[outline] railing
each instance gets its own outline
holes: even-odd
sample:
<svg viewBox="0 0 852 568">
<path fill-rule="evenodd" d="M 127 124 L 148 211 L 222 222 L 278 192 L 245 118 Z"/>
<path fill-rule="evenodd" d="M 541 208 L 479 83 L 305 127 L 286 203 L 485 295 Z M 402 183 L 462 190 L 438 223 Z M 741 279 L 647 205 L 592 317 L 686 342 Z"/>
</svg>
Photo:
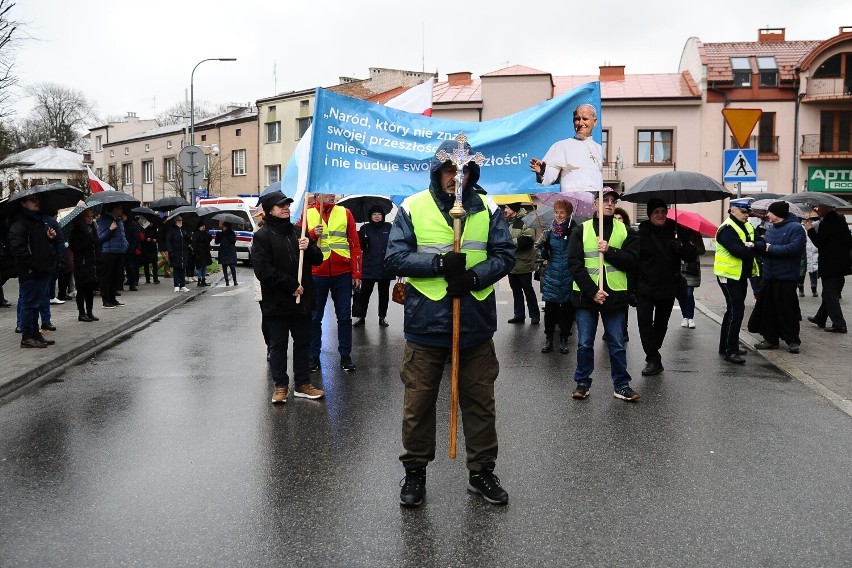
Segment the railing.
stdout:
<svg viewBox="0 0 852 568">
<path fill-rule="evenodd" d="M 760 136 L 754 135 L 749 137 L 746 146 L 743 148 L 756 148 L 759 155 L 764 154 L 774 155 L 779 153 L 779 136 Z M 731 148 L 738 148 L 737 143 L 734 137 L 730 136 L 730 142 Z"/>
<path fill-rule="evenodd" d="M 806 134 L 802 136 L 801 154 L 848 154 L 852 153 L 852 147 L 849 135 L 839 137 L 836 141 L 832 134 L 824 136 L 821 134 Z"/>
<path fill-rule="evenodd" d="M 619 180 L 619 169 L 616 162 L 604 162 L 602 168 L 603 180 Z"/>
<path fill-rule="evenodd" d="M 847 79 L 839 78 L 809 78 L 807 84 L 806 93 L 808 97 L 847 97 L 852 96 L 852 83 Z"/>
</svg>

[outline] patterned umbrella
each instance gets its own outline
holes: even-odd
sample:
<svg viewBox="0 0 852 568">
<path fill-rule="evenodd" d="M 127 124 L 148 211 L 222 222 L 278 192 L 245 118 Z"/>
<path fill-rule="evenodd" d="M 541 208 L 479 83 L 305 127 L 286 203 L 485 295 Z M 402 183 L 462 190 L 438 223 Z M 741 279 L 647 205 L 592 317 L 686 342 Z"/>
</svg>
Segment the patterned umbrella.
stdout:
<svg viewBox="0 0 852 568">
<path fill-rule="evenodd" d="M 574 215 L 589 218 L 594 216 L 595 210 L 594 201 L 596 195 L 585 191 L 573 191 L 571 192 L 545 192 L 537 193 L 532 195 L 533 202 L 537 202 L 544 205 L 551 205 L 558 200 L 566 200 L 571 202 L 574 207 Z"/>
<path fill-rule="evenodd" d="M 756 200 L 751 203 L 751 208 L 754 210 L 763 211 L 767 211 L 769 206 L 773 203 L 780 201 L 787 201 L 780 199 L 759 199 L 761 200 Z M 789 211 L 801 219 L 806 215 L 803 209 L 798 205 L 794 203 L 788 202 Z"/>
</svg>

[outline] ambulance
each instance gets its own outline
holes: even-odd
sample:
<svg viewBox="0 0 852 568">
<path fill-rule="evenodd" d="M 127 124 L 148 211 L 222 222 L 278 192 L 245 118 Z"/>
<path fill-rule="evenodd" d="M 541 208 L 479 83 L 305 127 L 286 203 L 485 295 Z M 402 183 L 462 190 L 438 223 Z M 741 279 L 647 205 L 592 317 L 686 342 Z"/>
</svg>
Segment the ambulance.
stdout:
<svg viewBox="0 0 852 568">
<path fill-rule="evenodd" d="M 257 211 L 257 196 L 253 197 L 224 197 L 204 198 L 197 200 L 196 207 L 209 207 L 218 209 L 225 212 L 239 216 L 245 220 L 245 224 L 241 227 L 235 227 L 237 258 L 245 264 L 251 264 L 250 254 L 254 233 L 258 228 L 254 215 Z M 207 228 L 209 233 L 215 236 L 219 231 L 218 224 Z M 211 245 L 212 256 L 217 257 L 218 246 L 214 240 Z"/>
</svg>

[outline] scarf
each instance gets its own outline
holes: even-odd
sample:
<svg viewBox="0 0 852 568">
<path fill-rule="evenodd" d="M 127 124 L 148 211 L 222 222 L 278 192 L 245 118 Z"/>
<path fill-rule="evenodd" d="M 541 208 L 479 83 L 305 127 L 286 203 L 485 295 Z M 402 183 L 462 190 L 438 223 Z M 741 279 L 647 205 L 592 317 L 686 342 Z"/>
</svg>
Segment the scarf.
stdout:
<svg viewBox="0 0 852 568">
<path fill-rule="evenodd" d="M 562 238 L 569 225 L 570 220 L 566 220 L 561 223 L 557 222 L 554 218 L 550 230 L 552 235 L 557 239 Z"/>
</svg>

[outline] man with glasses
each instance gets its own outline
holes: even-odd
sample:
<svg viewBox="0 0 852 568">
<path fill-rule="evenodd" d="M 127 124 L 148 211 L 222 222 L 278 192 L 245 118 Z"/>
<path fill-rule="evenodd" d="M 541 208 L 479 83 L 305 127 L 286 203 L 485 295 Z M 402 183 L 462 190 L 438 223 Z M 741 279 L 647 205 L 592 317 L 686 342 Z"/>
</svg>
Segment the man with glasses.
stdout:
<svg viewBox="0 0 852 568">
<path fill-rule="evenodd" d="M 530 159 L 530 168 L 536 175 L 537 182 L 546 185 L 559 183 L 562 191 L 598 191 L 603 184 L 602 169 L 602 146 L 592 139 L 592 133 L 597 123 L 597 116 L 595 107 L 589 104 L 581 104 L 573 111 L 573 126 L 575 133 L 573 138 L 558 141 L 553 144 L 542 159 L 534 158 Z"/>
<path fill-rule="evenodd" d="M 576 399 L 588 398 L 594 367 L 594 347 L 599 315 L 604 324 L 604 337 L 609 351 L 614 397 L 630 402 L 637 400 L 640 396 L 630 386 L 631 378 L 627 370 L 626 352 L 624 342 L 624 327 L 627 304 L 627 272 L 637 269 L 639 264 L 638 239 L 629 233 L 623 223 L 615 221 L 613 216 L 619 193 L 610 188 L 604 188 L 603 196 L 595 199 L 597 211 L 594 218 L 585 222 L 570 235 L 568 247 L 568 265 L 574 281 L 572 300 L 576 309 L 576 323 L 578 332 L 577 365 L 574 377 L 577 386 L 572 395 Z M 603 232 L 599 234 L 600 218 L 602 218 Z M 600 261 L 599 253 L 603 253 L 603 262 Z"/>
</svg>

